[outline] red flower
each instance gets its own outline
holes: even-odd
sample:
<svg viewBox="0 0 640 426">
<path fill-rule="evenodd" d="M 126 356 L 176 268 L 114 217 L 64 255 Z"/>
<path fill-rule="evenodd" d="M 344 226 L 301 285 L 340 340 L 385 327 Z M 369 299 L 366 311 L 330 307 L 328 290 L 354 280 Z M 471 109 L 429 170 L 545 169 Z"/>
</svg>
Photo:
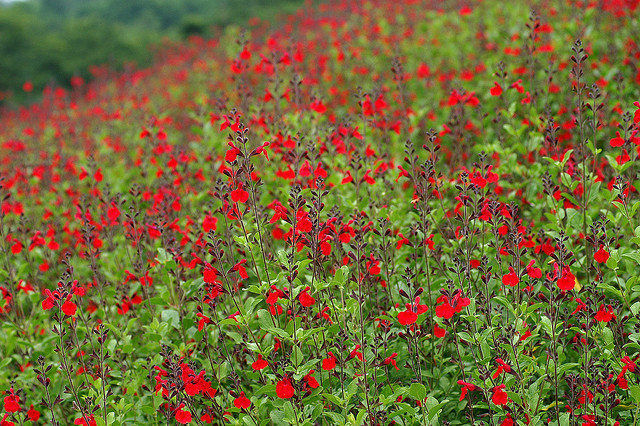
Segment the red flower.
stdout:
<svg viewBox="0 0 640 426">
<path fill-rule="evenodd" d="M 34 422 L 38 420 L 39 420 L 40 416 L 41 416 L 40 412 L 34 409 L 34 405 L 32 403 L 30 407 L 30 408 L 27 412 L 28 419 Z"/>
<path fill-rule="evenodd" d="M 507 415 L 505 419 L 503 421 L 500 426 L 513 426 L 514 424 L 514 422 L 511 416 L 511 414 L 507 413 Z"/>
<path fill-rule="evenodd" d="M 399 233 L 398 235 L 400 239 L 397 243 L 397 247 L 395 247 L 399 250 L 402 246 L 404 244 L 408 244 L 406 245 L 412 246 L 410 240 L 409 240 L 405 237 L 404 237 L 402 233 Z"/>
<path fill-rule="evenodd" d="M 205 283 L 207 283 L 212 284 L 216 282 L 217 276 L 217 270 L 210 265 L 208 263 L 203 272 L 203 279 Z"/>
<path fill-rule="evenodd" d="M 465 397 L 468 391 L 469 392 L 475 391 L 481 389 L 477 386 L 471 383 L 466 382 L 462 380 L 457 381 L 458 385 L 462 386 L 461 391 L 461 395 L 459 400 L 462 401 Z"/>
<path fill-rule="evenodd" d="M 594 318 L 598 321 L 601 322 L 608 322 L 612 320 L 614 318 L 616 318 L 616 316 L 611 305 L 607 305 L 607 307 L 603 304 L 602 303 L 599 310 L 596 314 Z"/>
<path fill-rule="evenodd" d="M 624 356 L 621 360 L 624 365 L 620 373 L 617 378 L 618 386 L 622 389 L 628 389 L 628 383 L 624 376 L 627 371 L 636 372 L 637 367 L 634 361 L 631 360 L 629 356 Z"/>
<path fill-rule="evenodd" d="M 573 315 L 574 315 L 581 310 L 586 310 L 586 304 L 579 298 L 575 298 L 575 300 L 578 304 L 578 305 L 575 310 L 570 314 Z"/>
<path fill-rule="evenodd" d="M 238 188 L 237 188 L 230 193 L 231 199 L 235 202 L 246 203 L 248 200 L 249 196 L 248 192 L 243 189 L 242 188 L 242 184 L 239 184 Z"/>
<path fill-rule="evenodd" d="M 616 137 L 611 139 L 610 142 L 611 147 L 618 147 L 623 146 L 625 142 L 623 138 L 621 137 L 620 132 L 617 131 L 616 133 Z"/>
<path fill-rule="evenodd" d="M 4 408 L 6 412 L 11 413 L 19 412 L 21 409 L 19 402 L 20 400 L 18 396 L 14 394 L 14 390 L 13 387 L 10 391 L 10 395 L 6 396 L 4 399 Z"/>
<path fill-rule="evenodd" d="M 217 218 L 212 216 L 206 216 L 203 221 L 203 229 L 205 233 L 207 233 L 212 230 L 216 230 L 217 224 Z"/>
<path fill-rule="evenodd" d="M 279 398 L 286 399 L 292 398 L 294 395 L 294 389 L 289 379 L 288 378 L 284 378 L 276 384 L 276 393 Z"/>
<path fill-rule="evenodd" d="M 108 209 L 107 215 L 110 222 L 112 223 L 117 221 L 117 220 L 121 215 L 121 213 L 117 206 L 112 201 L 112 207 Z"/>
<path fill-rule="evenodd" d="M 68 298 L 62 306 L 62 310 L 66 315 L 71 316 L 75 315 L 77 309 L 77 305 Z"/>
<path fill-rule="evenodd" d="M 52 309 L 55 305 L 55 300 L 59 299 L 59 295 L 58 291 L 54 291 L 53 294 L 49 289 L 45 289 L 44 292 L 47 296 L 47 298 L 46 299 L 42 301 L 42 306 L 43 310 L 45 310 Z"/>
<path fill-rule="evenodd" d="M 362 347 L 358 344 L 353 351 L 352 350 L 348 358 L 349 360 L 354 358 L 356 357 L 361 361 L 363 361 L 363 355 L 361 351 L 358 350 Z"/>
<path fill-rule="evenodd" d="M 305 380 L 310 388 L 315 389 L 319 387 L 319 383 L 313 375 L 315 372 L 315 370 L 310 370 L 310 371 L 307 375 L 303 377 L 303 380 Z"/>
<path fill-rule="evenodd" d="M 498 378 L 502 372 L 507 372 L 507 373 L 511 372 L 511 367 L 504 362 L 501 358 L 497 358 L 495 362 L 499 365 L 496 371 L 492 377 L 494 380 Z"/>
<path fill-rule="evenodd" d="M 599 263 L 606 263 L 610 256 L 610 254 L 605 250 L 604 249 L 604 245 L 601 244 L 599 250 L 594 253 L 594 260 Z"/>
<path fill-rule="evenodd" d="M 576 281 L 575 277 L 571 272 L 567 266 L 563 270 L 561 278 L 557 282 L 559 288 L 564 291 L 568 291 L 572 290 L 575 286 Z"/>
<path fill-rule="evenodd" d="M 258 359 L 252 363 L 252 368 L 257 371 L 261 370 L 267 367 L 269 363 L 265 360 L 264 360 L 261 354 L 258 354 Z"/>
<path fill-rule="evenodd" d="M 248 275 L 244 266 L 243 266 L 247 261 L 246 259 L 242 259 L 241 261 L 234 265 L 231 269 L 231 271 L 237 271 L 241 277 L 241 278 L 246 279 L 248 278 Z"/>
<path fill-rule="evenodd" d="M 299 300 L 303 307 L 308 307 L 312 306 L 316 303 L 316 299 L 311 296 L 308 292 L 310 289 L 309 285 L 300 293 L 299 298 Z"/>
<path fill-rule="evenodd" d="M 199 322 L 198 323 L 198 331 L 202 331 L 204 327 L 205 324 L 211 324 L 212 322 L 210 318 L 205 316 L 201 313 L 197 313 L 196 316 L 200 318 Z"/>
<path fill-rule="evenodd" d="M 93 415 L 88 415 L 89 422 L 88 425 L 85 419 L 85 415 L 75 419 L 74 422 L 75 425 L 86 426 L 97 426 L 97 424 L 95 420 Z"/>
<path fill-rule="evenodd" d="M 182 424 L 186 424 L 190 423 L 192 419 L 192 414 L 188 411 L 181 408 L 183 408 L 185 404 L 181 404 L 178 408 L 175 413 L 175 418 L 178 423 Z"/>
<path fill-rule="evenodd" d="M 395 358 L 396 358 L 398 354 L 397 353 L 393 353 L 392 355 L 388 357 L 384 360 L 384 364 L 387 365 L 391 364 L 396 368 L 394 369 L 399 370 L 399 368 L 397 366 Z"/>
<path fill-rule="evenodd" d="M 493 96 L 499 96 L 501 95 L 503 91 L 500 85 L 496 82 L 494 82 L 494 86 L 490 89 L 490 94 Z"/>
<path fill-rule="evenodd" d="M 452 318 L 455 312 L 454 308 L 447 302 L 449 301 L 444 301 L 446 302 L 441 305 L 436 306 L 435 310 L 436 316 L 444 319 L 448 319 Z"/>
<path fill-rule="evenodd" d="M 501 385 L 497 386 L 492 389 L 493 393 L 492 398 L 491 398 L 493 403 L 497 405 L 505 405 L 508 401 L 508 396 L 506 392 L 504 390 L 506 387 L 505 383 Z"/>
<path fill-rule="evenodd" d="M 334 357 L 332 352 L 328 352 L 329 358 L 327 358 L 323 359 L 322 364 L 322 369 L 328 371 L 333 370 L 336 366 L 336 358 Z"/>
<path fill-rule="evenodd" d="M 399 313 L 398 314 L 398 321 L 399 321 L 401 325 L 407 325 L 414 324 L 417 320 L 418 315 L 414 312 L 408 308 L 406 308 L 408 309 Z"/>
<path fill-rule="evenodd" d="M 534 268 L 533 266 L 535 262 L 535 260 L 531 260 L 528 265 L 526 269 L 526 272 L 530 278 L 536 278 L 538 279 L 542 277 L 542 272 L 540 268 Z"/>
<path fill-rule="evenodd" d="M 9 415 L 8 413 L 4 415 L 4 416 L 0 422 L 0 426 L 15 426 L 15 424 L 16 423 L 5 420 L 9 417 Z"/>
<path fill-rule="evenodd" d="M 438 326 L 440 325 L 436 324 L 434 326 L 434 333 L 435 337 L 441 338 L 445 336 L 446 334 L 446 330 Z"/>
<path fill-rule="evenodd" d="M 242 409 L 246 409 L 250 407 L 251 403 L 249 399 L 245 397 L 245 395 L 244 391 L 240 391 L 240 396 L 234 399 L 234 406 L 237 408 Z"/>
<path fill-rule="evenodd" d="M 502 284 L 506 286 L 510 286 L 512 287 L 516 286 L 519 282 L 519 278 L 512 267 L 510 265 L 509 269 L 510 273 L 506 274 L 502 277 Z"/>
</svg>

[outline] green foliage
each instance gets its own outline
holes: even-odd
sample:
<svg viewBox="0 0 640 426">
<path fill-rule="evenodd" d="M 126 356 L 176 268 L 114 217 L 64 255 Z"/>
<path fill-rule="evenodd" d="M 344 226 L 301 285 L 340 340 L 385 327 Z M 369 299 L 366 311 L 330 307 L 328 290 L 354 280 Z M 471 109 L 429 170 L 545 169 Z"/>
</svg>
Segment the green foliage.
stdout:
<svg viewBox="0 0 640 426">
<path fill-rule="evenodd" d="M 48 85 L 71 87 L 71 77 L 79 76 L 87 80 L 92 78 L 90 67 L 104 64 L 115 70 L 122 69 L 123 65 L 133 63 L 140 67 L 145 67 L 151 63 L 153 47 L 159 45 L 164 39 L 179 40 L 194 36 L 212 35 L 219 28 L 234 24 L 239 25 L 246 24 L 248 18 L 255 16 L 267 21 L 271 20 L 278 14 L 290 12 L 300 6 L 300 0 L 275 0 L 271 1 L 249 0 L 240 2 L 225 0 L 138 0 L 134 1 L 120 0 L 29 0 L 0 7 L 0 106 L 15 106 L 21 103 L 36 100 L 44 87 Z M 33 85 L 33 89 L 24 92 L 23 85 L 27 81 Z"/>
</svg>

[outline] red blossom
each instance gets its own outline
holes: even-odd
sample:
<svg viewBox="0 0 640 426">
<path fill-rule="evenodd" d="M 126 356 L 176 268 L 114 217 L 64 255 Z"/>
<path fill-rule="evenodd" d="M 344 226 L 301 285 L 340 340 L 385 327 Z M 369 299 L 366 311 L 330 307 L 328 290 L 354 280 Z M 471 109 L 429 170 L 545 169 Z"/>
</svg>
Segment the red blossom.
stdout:
<svg viewBox="0 0 640 426">
<path fill-rule="evenodd" d="M 245 396 L 245 392 L 241 391 L 239 396 L 238 397 L 234 399 L 234 405 L 236 408 L 243 409 L 247 409 L 251 406 L 251 401 L 247 398 Z"/>
<path fill-rule="evenodd" d="M 249 197 L 249 193 L 243 189 L 242 188 L 242 184 L 238 184 L 240 185 L 230 193 L 230 194 L 232 201 L 236 202 L 245 203 L 247 202 Z"/>
<path fill-rule="evenodd" d="M 97 424 L 93 415 L 93 414 L 86 416 L 88 418 L 89 422 L 88 424 L 86 420 L 85 421 L 85 415 L 75 419 L 74 422 L 75 425 L 84 426 L 97 426 Z"/>
<path fill-rule="evenodd" d="M 502 284 L 506 286 L 510 286 L 512 287 L 516 286 L 519 282 L 520 281 L 518 276 L 515 272 L 513 268 L 514 267 L 509 266 L 509 273 L 504 275 L 502 278 Z"/>
<path fill-rule="evenodd" d="M 71 316 L 75 315 L 77 309 L 77 305 L 72 301 L 71 302 L 70 297 L 69 297 L 62 306 L 62 310 L 65 315 Z"/>
<path fill-rule="evenodd" d="M 416 313 L 409 309 L 407 309 L 407 310 L 399 312 L 397 318 L 398 316 L 398 320 L 401 325 L 410 325 L 415 323 L 417 319 L 418 315 Z"/>
<path fill-rule="evenodd" d="M 202 331 L 204 329 L 204 325 L 207 324 L 211 324 L 212 322 L 210 318 L 205 316 L 201 313 L 197 313 L 196 316 L 200 318 L 198 324 L 198 331 Z"/>
<path fill-rule="evenodd" d="M 308 374 L 303 377 L 303 379 L 310 388 L 315 389 L 319 387 L 320 386 L 318 382 L 314 376 L 313 375 L 316 371 L 312 369 Z"/>
<path fill-rule="evenodd" d="M 508 400 L 508 396 L 506 392 L 503 390 L 507 387 L 506 386 L 505 384 L 500 384 L 502 385 L 497 386 L 492 389 L 493 394 L 491 399 L 494 404 L 499 405 L 503 405 L 507 404 Z"/>
<path fill-rule="evenodd" d="M 445 336 L 446 334 L 446 330 L 442 328 L 437 324 L 435 324 L 434 327 L 434 333 L 435 337 L 441 338 Z"/>
<path fill-rule="evenodd" d="M 397 357 L 398 353 L 394 353 L 388 357 L 384 360 L 384 364 L 387 365 L 391 364 L 392 365 L 394 366 L 396 370 L 400 370 L 399 369 L 397 366 L 395 358 Z"/>
<path fill-rule="evenodd" d="M 336 358 L 334 357 L 332 352 L 328 352 L 329 357 L 324 359 L 323 358 L 322 365 L 323 370 L 329 371 L 333 370 L 336 366 Z"/>
<path fill-rule="evenodd" d="M 14 392 L 13 388 L 10 389 L 10 394 L 4 398 L 4 410 L 9 413 L 19 412 L 21 409 L 20 404 L 19 406 L 20 399 Z"/>
<path fill-rule="evenodd" d="M 562 275 L 557 283 L 559 288 L 564 291 L 572 291 L 575 286 L 576 282 L 576 278 L 571 272 L 568 267 L 564 267 L 563 270 Z"/>
<path fill-rule="evenodd" d="M 350 352 L 350 354 L 348 358 L 349 360 L 352 359 L 357 358 L 361 361 L 363 361 L 364 360 L 362 352 L 358 350 L 362 347 L 358 343 L 354 349 L 354 350 Z"/>
<path fill-rule="evenodd" d="M 492 96 L 496 96 L 496 97 L 501 95 L 503 91 L 501 86 L 496 82 L 494 82 L 494 86 L 490 89 L 490 93 Z"/>
<path fill-rule="evenodd" d="M 27 412 L 27 415 L 30 421 L 31 420 L 33 422 L 38 421 L 41 415 L 40 412 L 34 409 L 34 405 L 32 404 L 31 403 L 30 408 Z"/>
<path fill-rule="evenodd" d="M 238 272 L 241 277 L 241 278 L 246 279 L 248 278 L 248 275 L 244 266 L 244 265 L 247 261 L 246 259 L 242 259 L 241 261 L 237 263 L 232 267 L 230 271 Z"/>
<path fill-rule="evenodd" d="M 594 253 L 594 260 L 599 263 L 601 264 L 606 263 L 610 256 L 610 254 L 605 250 L 604 249 L 604 245 L 601 244 L 599 250 Z"/>
<path fill-rule="evenodd" d="M 465 397 L 468 392 L 472 392 L 474 391 L 481 390 L 479 387 L 471 383 L 466 382 L 462 380 L 457 380 L 458 385 L 462 386 L 461 391 L 460 399 L 458 400 L 462 401 Z"/>
<path fill-rule="evenodd" d="M 316 302 L 316 299 L 309 295 L 308 290 L 309 292 L 310 288 L 308 285 L 300 294 L 299 296 L 299 300 L 302 306 L 307 307 L 313 306 Z"/>
<path fill-rule="evenodd" d="M 526 268 L 526 272 L 529 277 L 531 278 L 538 279 L 542 277 L 542 272 L 540 268 L 534 267 L 532 266 L 535 264 L 535 260 L 532 259 Z"/>
<path fill-rule="evenodd" d="M 619 131 L 616 132 L 616 137 L 611 139 L 609 143 L 610 143 L 611 147 L 618 147 L 623 146 L 625 142 L 623 138 L 621 136 Z"/>
<path fill-rule="evenodd" d="M 265 360 L 264 360 L 261 354 L 258 354 L 258 358 L 252 364 L 252 369 L 258 371 L 263 369 L 267 367 L 269 363 Z"/>
<path fill-rule="evenodd" d="M 496 371 L 492 377 L 494 380 L 498 378 L 503 372 L 510 373 L 511 371 L 511 367 L 504 362 L 501 358 L 497 358 L 495 362 L 499 365 Z"/>
<path fill-rule="evenodd" d="M 291 383 L 289 379 L 285 377 L 279 381 L 276 385 L 276 393 L 279 398 L 284 399 L 289 399 L 293 397 L 295 392 L 294 388 Z"/>
<path fill-rule="evenodd" d="M 612 306 L 610 305 L 605 306 L 603 303 L 600 307 L 594 318 L 598 321 L 601 322 L 609 322 L 616 317 Z"/>
<path fill-rule="evenodd" d="M 183 424 L 187 424 L 191 422 L 192 420 L 192 415 L 190 411 L 186 410 L 183 409 L 183 408 L 185 404 L 181 404 L 179 408 L 176 410 L 175 414 L 175 418 L 178 423 Z"/>
</svg>

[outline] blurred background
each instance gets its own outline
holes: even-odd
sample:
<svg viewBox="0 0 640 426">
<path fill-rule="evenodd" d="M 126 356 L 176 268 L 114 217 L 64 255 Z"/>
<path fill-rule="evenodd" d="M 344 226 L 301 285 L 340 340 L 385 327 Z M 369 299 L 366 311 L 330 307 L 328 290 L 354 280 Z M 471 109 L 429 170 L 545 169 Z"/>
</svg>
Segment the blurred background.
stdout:
<svg viewBox="0 0 640 426">
<path fill-rule="evenodd" d="M 162 44 L 163 40 L 179 41 L 195 35 L 206 37 L 229 25 L 243 25 L 253 16 L 265 20 L 273 20 L 279 15 L 293 12 L 303 4 L 303 0 L 0 0 L 0 105 L 11 107 L 37 100 L 45 86 L 70 87 L 73 77 L 90 78 L 89 66 L 106 65 L 118 71 L 125 64 L 133 63 L 140 68 L 149 64 L 153 57 L 153 48 Z"/>
</svg>

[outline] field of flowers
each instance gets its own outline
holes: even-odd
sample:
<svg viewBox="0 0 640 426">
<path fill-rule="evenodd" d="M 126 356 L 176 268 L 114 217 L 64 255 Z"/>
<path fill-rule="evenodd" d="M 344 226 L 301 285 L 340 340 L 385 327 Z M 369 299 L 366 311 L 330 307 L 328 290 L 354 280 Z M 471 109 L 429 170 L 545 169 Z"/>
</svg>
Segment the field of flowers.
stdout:
<svg viewBox="0 0 640 426">
<path fill-rule="evenodd" d="M 533 2 L 402 0 L 330 0 L 322 6 L 309 5 L 276 25 L 253 20 L 248 28 L 232 28 L 215 39 L 165 46 L 152 68 L 115 73 L 95 67 L 95 82 L 73 81 L 74 90 L 46 89 L 41 103 L 4 113 L 0 125 L 0 425 L 267 425 L 637 425 L 640 419 L 640 177 L 640 58 L 638 1 L 541 0 Z"/>
</svg>

